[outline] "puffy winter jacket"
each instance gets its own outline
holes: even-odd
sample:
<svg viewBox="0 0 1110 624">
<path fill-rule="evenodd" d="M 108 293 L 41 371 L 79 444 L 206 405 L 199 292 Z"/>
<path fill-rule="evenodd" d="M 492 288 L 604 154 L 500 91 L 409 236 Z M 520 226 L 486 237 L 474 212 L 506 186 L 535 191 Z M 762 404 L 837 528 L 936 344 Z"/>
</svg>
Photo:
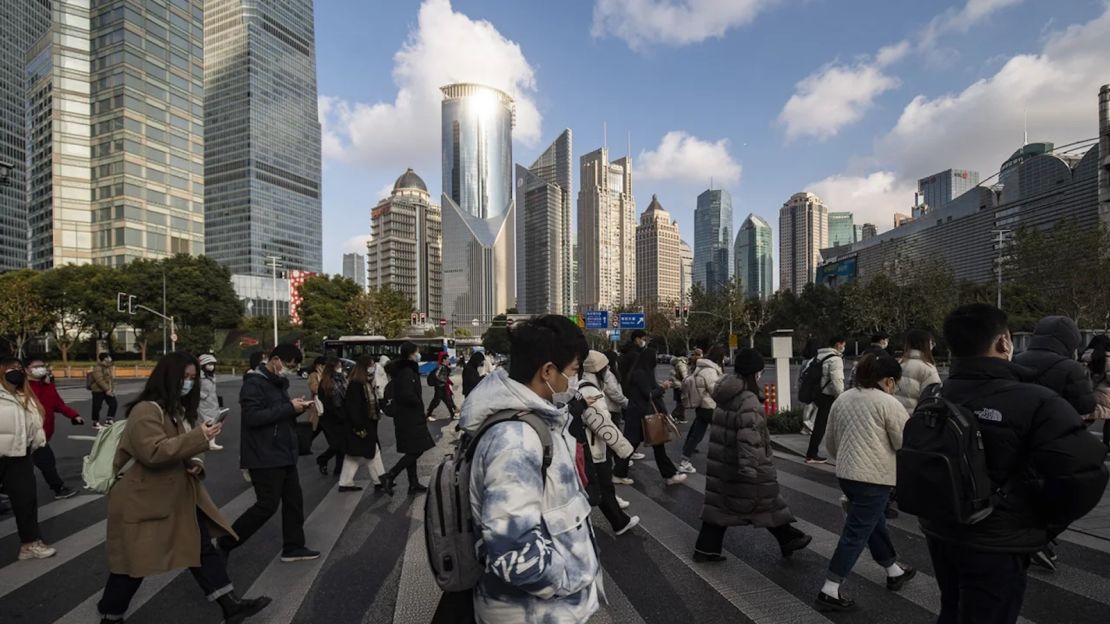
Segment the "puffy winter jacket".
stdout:
<svg viewBox="0 0 1110 624">
<path fill-rule="evenodd" d="M 707 358 L 702 358 L 697 361 L 694 372 L 695 378 L 695 382 L 700 390 L 701 400 L 699 407 L 703 409 L 716 409 L 717 404 L 713 396 L 722 377 L 723 372 L 721 366 L 713 362 Z"/>
<path fill-rule="evenodd" d="M 910 350 L 904 356 L 901 363 L 902 369 L 902 376 L 896 387 L 895 394 L 896 399 L 904 406 L 908 414 L 912 414 L 918 403 L 923 390 L 930 385 L 942 383 L 936 366 L 924 360 L 921 352 L 917 350 Z"/>
<path fill-rule="evenodd" d="M 289 380 L 274 374 L 263 364 L 248 374 L 240 390 L 241 422 L 240 467 L 244 469 L 275 468 L 296 465 L 298 456 L 298 441 L 295 429 L 297 414 L 288 394 Z"/>
<path fill-rule="evenodd" d="M 896 452 L 902 445 L 902 431 L 909 416 L 902 404 L 894 397 L 881 390 L 853 388 L 840 395 L 832 405 L 825 442 L 830 455 L 837 459 L 836 474 L 838 478 L 874 484 L 894 486 L 896 482 Z"/>
<path fill-rule="evenodd" d="M 35 450 L 46 444 L 46 438 L 42 424 L 42 417 L 34 403 L 25 404 L 21 397 L 12 394 L 0 386 L 0 457 L 22 457 L 27 455 L 29 450 Z"/>
<path fill-rule="evenodd" d="M 842 353 L 830 347 L 819 349 L 817 356 L 817 360 L 822 362 L 822 392 L 827 395 L 835 397 L 843 393 L 845 389 L 844 360 Z"/>
<path fill-rule="evenodd" d="M 579 388 L 579 392 L 584 399 L 599 397 L 597 401 L 584 412 L 582 418 L 586 428 L 592 456 L 594 462 L 602 462 L 606 460 L 607 454 L 607 448 L 611 448 L 616 457 L 625 458 L 630 456 L 634 450 L 619 428 L 613 423 L 610 412 L 607 410 L 599 380 L 595 373 L 584 373 Z"/>
<path fill-rule="evenodd" d="M 603 390 L 607 404 L 608 410 L 611 414 L 620 412 L 627 408 L 629 401 L 623 392 L 620 384 L 612 370 L 606 369 Z"/>
<path fill-rule="evenodd" d="M 686 377 L 689 373 L 688 363 L 685 357 L 672 357 L 671 364 L 673 368 L 672 375 L 672 379 L 676 382 L 676 386 L 680 384 Z"/>
<path fill-rule="evenodd" d="M 112 392 L 115 388 L 113 368 L 110 364 L 106 365 L 99 362 L 92 368 L 92 386 L 91 391 L 94 393 L 103 393 Z"/>
<path fill-rule="evenodd" d="M 490 429 L 477 444 L 471 471 L 471 509 L 482 538 L 478 545 L 479 559 L 485 562 L 485 572 L 475 591 L 475 612 L 479 622 L 586 622 L 599 607 L 600 564 L 590 518 L 591 507 L 579 480 L 575 464 L 575 440 L 568 430 L 570 416 L 510 377 L 503 368 L 492 372 L 467 398 L 462 407 L 459 427 L 473 435 L 487 418 L 502 411 L 528 411 L 541 417 L 549 425 L 552 441 L 552 461 L 545 473 L 541 471 L 543 450 L 539 437 L 528 424 L 517 422 L 502 423 Z"/>
<path fill-rule="evenodd" d="M 1078 326 L 1072 319 L 1062 316 L 1048 316 L 1037 322 L 1029 349 L 1013 358 L 1015 363 L 1034 371 L 1032 381 L 1054 391 L 1070 403 L 1081 416 L 1093 413 L 1096 404 L 1092 386 L 1086 367 L 1075 358 L 1082 339 Z"/>
<path fill-rule="evenodd" d="M 80 418 L 79 413 L 65 403 L 58 393 L 57 388 L 54 384 L 46 381 L 31 380 L 30 385 L 43 408 L 43 428 L 47 442 L 52 438 L 55 428 L 55 413 L 61 413 L 71 420 Z"/>
<path fill-rule="evenodd" d="M 217 386 L 214 378 L 202 373 L 199 380 L 200 386 L 200 400 L 198 406 L 198 415 L 204 422 L 213 422 L 218 418 L 220 407 Z"/>
</svg>

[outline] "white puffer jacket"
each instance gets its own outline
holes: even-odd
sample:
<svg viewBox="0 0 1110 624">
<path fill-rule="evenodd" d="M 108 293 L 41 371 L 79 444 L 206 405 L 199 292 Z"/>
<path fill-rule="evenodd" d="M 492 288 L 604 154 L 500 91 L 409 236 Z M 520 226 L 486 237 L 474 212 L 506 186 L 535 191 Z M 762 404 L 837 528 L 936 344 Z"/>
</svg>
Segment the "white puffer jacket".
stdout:
<svg viewBox="0 0 1110 624">
<path fill-rule="evenodd" d="M 606 369 L 605 374 L 603 391 L 605 396 L 608 410 L 610 414 L 618 414 L 628 407 L 629 402 L 628 398 L 624 395 L 620 384 L 612 370 Z"/>
<path fill-rule="evenodd" d="M 10 393 L 4 388 L 0 386 L 0 457 L 22 457 L 28 455 L 28 448 L 35 450 L 47 444 L 43 426 L 43 417 L 31 402 L 27 408 L 21 399 Z"/>
<path fill-rule="evenodd" d="M 908 417 L 906 410 L 895 397 L 881 390 L 853 388 L 839 395 L 831 409 L 825 443 L 830 455 L 836 459 L 836 474 L 838 478 L 889 486 L 896 486 L 896 452 L 902 445 L 902 432 Z"/>
<path fill-rule="evenodd" d="M 582 420 L 586 427 L 592 458 L 595 463 L 604 462 L 607 457 L 607 448 L 610 448 L 617 457 L 626 458 L 634 452 L 633 447 L 613 421 L 610 413 L 606 408 L 606 402 L 602 400 L 603 392 L 596 374 L 591 372 L 585 372 L 579 387 L 579 392 L 584 399 L 598 397 L 597 401 L 586 409 L 582 416 Z"/>
<path fill-rule="evenodd" d="M 713 400 L 712 396 L 721 380 L 723 374 L 721 366 L 706 358 L 700 358 L 697 361 L 694 373 L 697 386 L 701 397 L 700 409 L 716 409 L 717 403 Z"/>
<path fill-rule="evenodd" d="M 908 414 L 912 414 L 918 402 L 922 391 L 930 385 L 942 383 L 936 367 L 923 359 L 923 354 L 917 350 L 910 350 L 904 355 L 901 363 L 902 369 L 902 376 L 895 390 L 895 396 L 906 409 Z"/>
</svg>

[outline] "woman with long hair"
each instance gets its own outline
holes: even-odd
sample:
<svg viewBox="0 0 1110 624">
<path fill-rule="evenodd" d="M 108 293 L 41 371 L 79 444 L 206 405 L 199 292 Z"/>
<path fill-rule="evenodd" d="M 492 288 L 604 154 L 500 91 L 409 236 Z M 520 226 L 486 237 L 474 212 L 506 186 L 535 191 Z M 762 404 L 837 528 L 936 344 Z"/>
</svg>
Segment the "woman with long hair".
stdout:
<svg viewBox="0 0 1110 624">
<path fill-rule="evenodd" d="M 584 400 L 594 398 L 594 402 L 587 405 L 581 419 L 584 424 L 588 450 L 594 468 L 600 500 L 597 504 L 618 536 L 622 535 L 640 523 L 638 517 L 630 517 L 622 510 L 629 505 L 617 497 L 612 477 L 613 457 L 629 457 L 634 449 L 613 421 L 604 400 L 603 380 L 609 371 L 609 361 L 604 354 L 591 350 L 581 366 L 579 392 Z"/>
<path fill-rule="evenodd" d="M 923 390 L 931 385 L 942 383 L 932 354 L 935 344 L 932 334 L 924 330 L 914 329 L 907 332 L 904 352 L 900 362 L 902 369 L 902 375 L 894 394 L 911 416 L 916 407 Z"/>
<path fill-rule="evenodd" d="M 38 521 L 36 483 L 34 474 L 32 454 L 47 444 L 43 424 L 43 408 L 29 385 L 27 376 L 19 359 L 12 356 L 0 357 L 0 482 L 9 498 L 21 544 L 18 560 L 49 558 L 57 552 L 43 542 Z"/>
<path fill-rule="evenodd" d="M 344 458 L 339 483 L 339 491 L 343 492 L 363 490 L 354 484 L 354 479 L 360 466 L 365 465 L 370 472 L 371 480 L 377 489 L 381 487 L 379 481 L 384 471 L 380 457 L 377 426 L 380 416 L 376 387 L 375 389 L 372 369 L 376 363 L 372 355 L 364 355 L 359 357 L 350 375 L 346 389 L 343 405 L 344 410 L 343 443 Z"/>
<path fill-rule="evenodd" d="M 197 359 L 188 353 L 176 352 L 164 356 L 155 367 L 138 398 L 127 407 L 128 416 L 114 460 L 114 471 L 122 475 L 108 494 L 107 535 L 106 546 L 110 573 L 98 609 L 103 622 L 121 621 L 144 577 L 187 567 L 209 600 L 219 603 L 226 622 L 240 622 L 264 609 L 271 598 L 239 599 L 226 570 L 226 561 L 210 540 L 216 535 L 235 535 L 207 493 L 202 480 L 205 465 L 199 457 L 222 429 L 222 423 L 198 421 L 199 388 Z"/>
<path fill-rule="evenodd" d="M 401 347 L 399 357 L 388 364 L 387 372 L 391 377 L 392 391 L 388 414 L 394 421 L 397 452 L 404 455 L 381 479 L 382 486 L 386 493 L 392 495 L 395 481 L 402 471 L 406 472 L 410 494 L 426 493 L 427 487 L 418 482 L 417 463 L 420 456 L 434 447 L 435 443 L 427 427 L 420 381 L 419 364 L 422 358 L 417 344 L 406 341 Z"/>
<path fill-rule="evenodd" d="M 484 376 L 482 368 L 485 363 L 486 357 L 484 353 L 479 351 L 472 354 L 464 366 L 462 378 L 463 382 L 463 393 L 464 397 L 470 394 L 473 390 L 480 383 Z"/>
<path fill-rule="evenodd" d="M 1104 335 L 1097 335 L 1090 341 L 1081 358 L 1086 363 L 1090 373 L 1096 401 L 1096 407 L 1091 416 L 1092 420 L 1101 421 L 1102 425 L 1103 443 L 1110 449 L 1110 379 L 1108 379 L 1107 360 L 1107 354 L 1110 349 L 1110 336 Z"/>
<path fill-rule="evenodd" d="M 666 414 L 663 404 L 664 391 L 672 386 L 669 380 L 660 385 L 655 378 L 656 358 L 656 349 L 648 347 L 640 351 L 633 362 L 630 371 L 625 372 L 627 382 L 625 386 L 629 391 L 629 405 L 625 411 L 624 434 L 634 449 L 644 441 L 643 424 L 643 417 L 652 414 Z M 660 444 L 652 448 L 660 474 L 668 485 L 678 484 L 686 480 L 686 474 L 679 473 L 666 451 L 665 445 Z M 628 475 L 630 456 L 616 459 L 613 479 L 614 483 L 629 485 L 635 483 Z"/>
<path fill-rule="evenodd" d="M 339 360 L 336 356 L 328 356 L 319 370 L 320 375 L 316 393 L 323 407 L 323 413 L 319 415 L 319 431 L 323 431 L 329 447 L 315 459 L 321 475 L 328 475 L 328 464 L 331 459 L 335 459 L 334 475 L 339 475 L 344 459 L 342 447 L 345 436 L 344 425 L 344 400 L 348 383 Z"/>
</svg>

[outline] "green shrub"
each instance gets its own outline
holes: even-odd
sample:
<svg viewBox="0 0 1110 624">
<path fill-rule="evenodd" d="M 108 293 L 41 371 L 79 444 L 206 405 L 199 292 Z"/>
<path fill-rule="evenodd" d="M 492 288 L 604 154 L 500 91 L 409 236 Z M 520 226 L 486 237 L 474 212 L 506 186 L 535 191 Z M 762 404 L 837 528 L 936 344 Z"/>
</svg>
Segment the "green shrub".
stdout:
<svg viewBox="0 0 1110 624">
<path fill-rule="evenodd" d="M 768 429 L 771 434 L 793 434 L 800 433 L 802 429 L 804 408 L 800 407 L 796 407 L 789 410 L 781 411 L 772 416 L 768 420 Z"/>
</svg>

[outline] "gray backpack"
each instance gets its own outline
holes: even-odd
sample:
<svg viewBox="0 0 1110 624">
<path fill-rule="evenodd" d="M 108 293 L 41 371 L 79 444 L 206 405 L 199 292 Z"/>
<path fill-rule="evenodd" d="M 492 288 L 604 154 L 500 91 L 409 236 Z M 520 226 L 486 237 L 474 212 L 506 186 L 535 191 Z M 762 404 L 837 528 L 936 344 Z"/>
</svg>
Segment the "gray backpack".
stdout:
<svg viewBox="0 0 1110 624">
<path fill-rule="evenodd" d="M 470 477 L 472 460 L 479 441 L 483 434 L 496 424 L 509 421 L 524 422 L 531 426 L 540 438 L 543 448 L 542 469 L 544 483 L 546 472 L 552 461 L 552 440 L 547 424 L 538 416 L 529 412 L 516 412 L 509 410 L 492 415 L 473 436 L 464 435 L 458 443 L 454 453 L 447 455 L 434 471 L 425 503 L 425 517 L 424 528 L 429 562 L 437 584 L 446 592 L 468 591 L 475 588 L 486 568 L 477 556 L 477 546 L 481 536 L 472 518 L 470 502 Z"/>
</svg>

